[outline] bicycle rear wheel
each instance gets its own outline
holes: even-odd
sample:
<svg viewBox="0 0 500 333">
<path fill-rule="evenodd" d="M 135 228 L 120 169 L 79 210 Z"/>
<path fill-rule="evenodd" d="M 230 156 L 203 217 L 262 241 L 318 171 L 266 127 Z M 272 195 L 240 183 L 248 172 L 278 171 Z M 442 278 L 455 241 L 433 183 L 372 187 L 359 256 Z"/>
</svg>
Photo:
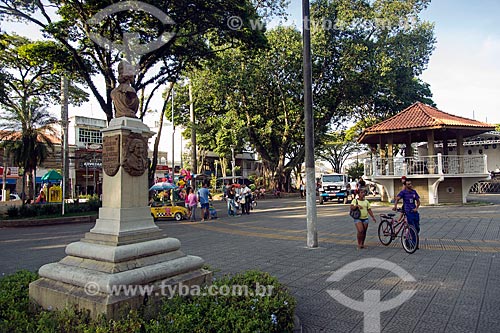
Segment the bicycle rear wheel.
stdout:
<svg viewBox="0 0 500 333">
<path fill-rule="evenodd" d="M 402 231 L 401 240 L 402 245 L 405 251 L 410 254 L 414 253 L 417 249 L 418 244 L 419 240 L 418 237 L 419 237 L 417 232 L 415 228 L 414 227 L 410 225 L 406 225 L 403 229 Z"/>
<path fill-rule="evenodd" d="M 378 230 L 378 237 L 380 241 L 383 245 L 388 245 L 392 242 L 393 236 L 393 229 L 392 224 L 388 222 L 390 221 L 384 220 L 382 220 L 379 225 Z"/>
</svg>

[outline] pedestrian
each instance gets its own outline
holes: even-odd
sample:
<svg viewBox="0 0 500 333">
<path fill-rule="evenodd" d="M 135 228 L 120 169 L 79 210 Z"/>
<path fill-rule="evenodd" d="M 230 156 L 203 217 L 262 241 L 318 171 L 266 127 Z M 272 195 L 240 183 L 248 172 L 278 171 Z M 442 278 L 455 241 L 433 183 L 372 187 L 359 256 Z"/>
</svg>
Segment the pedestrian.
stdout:
<svg viewBox="0 0 500 333">
<path fill-rule="evenodd" d="M 396 197 L 393 210 L 397 210 L 397 206 L 398 202 L 402 199 L 403 203 L 403 210 L 407 218 L 408 224 L 414 227 L 418 235 L 420 231 L 419 219 L 420 221 L 418 209 L 420 205 L 420 198 L 416 190 L 414 190 L 412 185 L 412 181 L 408 179 L 404 182 L 404 188 Z M 417 248 L 418 250 L 418 243 Z"/>
<path fill-rule="evenodd" d="M 211 197 L 210 191 L 209 191 L 207 182 L 204 182 L 201 189 L 198 190 L 198 196 L 201 208 L 201 212 L 202 216 L 201 217 L 201 221 L 204 222 L 206 217 L 210 220 L 211 220 L 211 216 L 209 210 L 209 200 Z"/>
<path fill-rule="evenodd" d="M 305 196 L 305 184 L 303 179 L 301 179 L 300 186 L 300 193 L 302 200 Z"/>
<path fill-rule="evenodd" d="M 245 185 L 247 184 L 242 184 L 240 194 L 240 201 L 242 209 L 242 214 L 244 215 L 245 214 L 249 215 L 250 211 L 251 197 L 251 192 L 250 188 Z"/>
<path fill-rule="evenodd" d="M 189 187 L 188 188 L 188 193 L 187 200 L 189 208 L 190 217 L 190 221 L 196 221 L 196 210 L 198 202 L 198 198 L 196 194 L 194 193 L 193 188 Z"/>
<path fill-rule="evenodd" d="M 237 209 L 235 201 L 236 194 L 235 191 L 234 186 L 230 186 L 229 189 L 228 188 L 226 192 L 227 198 L 227 202 L 228 214 L 229 216 L 233 216 L 237 215 Z"/>
<path fill-rule="evenodd" d="M 357 232 L 357 237 L 358 249 L 366 248 L 365 243 L 368 226 L 368 216 L 370 215 L 374 223 L 377 223 L 376 219 L 371 209 L 371 206 L 369 201 L 365 199 L 366 192 L 367 191 L 363 189 L 358 192 L 358 198 L 352 201 L 350 209 L 353 210 L 357 208 L 360 210 L 360 215 L 359 219 L 354 219 L 355 224 Z"/>
<path fill-rule="evenodd" d="M 366 183 L 362 177 L 359 177 L 359 179 L 356 185 L 356 193 L 358 193 L 362 191 L 363 190 L 364 192 L 366 185 Z"/>
</svg>

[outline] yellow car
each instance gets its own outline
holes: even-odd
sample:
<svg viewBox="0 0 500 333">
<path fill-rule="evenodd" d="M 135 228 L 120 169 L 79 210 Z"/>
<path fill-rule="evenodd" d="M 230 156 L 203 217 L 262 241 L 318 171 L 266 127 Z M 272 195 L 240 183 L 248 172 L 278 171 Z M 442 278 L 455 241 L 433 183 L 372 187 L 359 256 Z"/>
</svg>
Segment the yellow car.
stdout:
<svg viewBox="0 0 500 333">
<path fill-rule="evenodd" d="M 185 207 L 179 206 L 166 205 L 160 206 L 154 206 L 154 205 L 150 207 L 152 218 L 156 221 L 161 218 L 174 218 L 177 222 L 188 217 L 188 211 Z"/>
</svg>

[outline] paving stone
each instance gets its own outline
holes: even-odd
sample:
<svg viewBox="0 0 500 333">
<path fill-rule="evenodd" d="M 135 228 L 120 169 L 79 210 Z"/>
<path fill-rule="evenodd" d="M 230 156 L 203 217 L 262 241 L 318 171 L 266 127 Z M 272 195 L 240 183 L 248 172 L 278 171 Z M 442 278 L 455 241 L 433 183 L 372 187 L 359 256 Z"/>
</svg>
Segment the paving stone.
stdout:
<svg viewBox="0 0 500 333">
<path fill-rule="evenodd" d="M 305 210 L 293 209 L 288 216 L 283 207 L 304 206 L 302 201 L 294 199 L 262 200 L 253 215 L 236 219 L 220 218 L 216 222 L 204 225 L 163 222 L 158 224 L 167 234 L 181 240 L 183 253 L 201 256 L 215 272 L 216 277 L 249 269 L 259 269 L 269 272 L 287 286 L 298 301 L 297 312 L 304 326 L 304 332 L 363 332 L 363 313 L 348 308 L 337 302 L 326 291 L 330 289 L 339 289 L 349 297 L 362 301 L 366 289 L 380 290 L 383 301 L 392 299 L 410 286 L 417 290 L 416 295 L 399 307 L 381 314 L 382 332 L 422 332 L 426 333 L 443 332 L 499 332 L 500 286 L 500 253 L 490 252 L 492 248 L 500 249 L 500 214 L 497 218 L 498 206 L 464 207 L 422 207 L 422 240 L 430 246 L 409 256 L 403 251 L 399 242 L 387 248 L 378 243 L 375 227 L 368 230 L 368 241 L 374 244 L 364 251 L 355 250 L 355 229 L 345 222 L 345 205 L 325 205 L 321 207 L 317 225 L 321 248 L 313 250 L 305 248 Z M 43 264 L 60 260 L 64 255 L 64 245 L 79 240 L 92 226 L 88 224 L 77 225 L 33 227 L 18 229 L 2 229 L 0 233 L 1 273 L 10 273 L 19 269 L 36 270 Z M 376 258 L 390 261 L 400 266 L 414 276 L 417 283 L 404 284 L 393 274 L 377 267 L 350 272 L 342 281 L 327 282 L 328 278 L 338 269 L 354 260 Z M 240 235 L 239 231 L 267 234 L 266 237 Z M 375 214 L 386 212 L 387 208 L 373 206 Z M 304 241 L 285 239 L 288 235 L 302 236 Z M 494 218 L 476 218 L 488 210 Z M 346 239 L 353 243 L 345 244 Z"/>
</svg>

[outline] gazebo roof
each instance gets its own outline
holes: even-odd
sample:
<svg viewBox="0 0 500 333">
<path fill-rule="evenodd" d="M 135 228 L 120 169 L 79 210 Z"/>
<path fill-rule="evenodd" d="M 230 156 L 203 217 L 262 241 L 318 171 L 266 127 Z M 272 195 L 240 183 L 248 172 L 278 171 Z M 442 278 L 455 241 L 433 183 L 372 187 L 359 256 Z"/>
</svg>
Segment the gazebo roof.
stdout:
<svg viewBox="0 0 500 333">
<path fill-rule="evenodd" d="M 455 138 L 459 133 L 464 137 L 476 135 L 496 129 L 494 125 L 466 118 L 453 115 L 439 110 L 433 107 L 420 102 L 416 102 L 396 115 L 370 127 L 365 129 L 358 140 L 359 143 L 374 144 L 379 143 L 380 137 L 389 134 L 393 134 L 393 143 L 403 143 L 407 142 L 410 136 L 412 142 L 418 142 L 427 141 L 427 132 L 434 131 L 434 137 L 436 141 Z"/>
</svg>

